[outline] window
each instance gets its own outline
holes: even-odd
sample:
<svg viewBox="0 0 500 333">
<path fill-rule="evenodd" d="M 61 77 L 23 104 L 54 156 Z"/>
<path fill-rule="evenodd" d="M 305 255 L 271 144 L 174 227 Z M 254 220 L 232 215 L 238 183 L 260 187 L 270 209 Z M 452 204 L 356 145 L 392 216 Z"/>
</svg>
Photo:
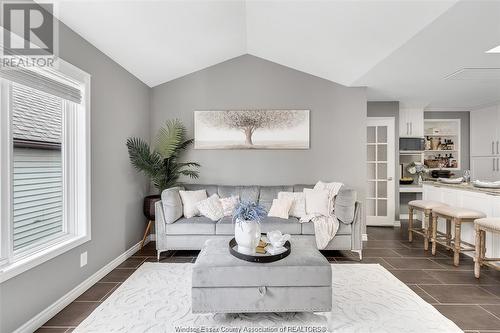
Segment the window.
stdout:
<svg viewBox="0 0 500 333">
<path fill-rule="evenodd" d="M 36 69 L 0 70 L 0 161 L 0 215 L 2 223 L 0 227 L 0 282 L 5 280 L 85 242 L 90 239 L 90 156 L 89 75 L 59 59 L 58 70 Z"/>
<path fill-rule="evenodd" d="M 32 246 L 45 243 L 59 236 L 64 232 L 63 217 L 63 178 L 62 143 L 62 112 L 63 102 L 62 98 L 41 92 L 35 89 L 17 84 L 11 84 L 11 133 L 13 145 L 12 197 L 13 245 L 14 252 L 21 251 Z"/>
</svg>

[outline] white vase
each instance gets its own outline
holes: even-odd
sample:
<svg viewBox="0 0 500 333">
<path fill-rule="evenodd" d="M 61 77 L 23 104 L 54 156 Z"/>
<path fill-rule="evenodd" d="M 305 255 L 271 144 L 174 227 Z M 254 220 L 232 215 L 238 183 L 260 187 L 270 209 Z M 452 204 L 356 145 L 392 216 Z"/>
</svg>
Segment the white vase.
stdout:
<svg viewBox="0 0 500 333">
<path fill-rule="evenodd" d="M 261 236 L 261 231 L 260 224 L 255 221 L 247 221 L 237 220 L 235 226 L 235 239 L 238 245 L 238 252 L 249 255 L 253 255 L 256 254 L 256 247 L 258 246 Z"/>
</svg>

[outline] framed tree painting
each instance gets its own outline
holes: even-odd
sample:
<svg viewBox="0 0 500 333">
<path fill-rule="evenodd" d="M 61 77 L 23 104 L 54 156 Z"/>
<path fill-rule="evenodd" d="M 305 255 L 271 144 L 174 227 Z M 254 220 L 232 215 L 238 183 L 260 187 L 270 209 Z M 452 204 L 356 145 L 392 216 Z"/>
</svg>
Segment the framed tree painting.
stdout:
<svg viewBox="0 0 500 333">
<path fill-rule="evenodd" d="M 194 111 L 195 135 L 195 149 L 309 149 L 309 110 L 226 110 L 222 111 Z"/>
</svg>

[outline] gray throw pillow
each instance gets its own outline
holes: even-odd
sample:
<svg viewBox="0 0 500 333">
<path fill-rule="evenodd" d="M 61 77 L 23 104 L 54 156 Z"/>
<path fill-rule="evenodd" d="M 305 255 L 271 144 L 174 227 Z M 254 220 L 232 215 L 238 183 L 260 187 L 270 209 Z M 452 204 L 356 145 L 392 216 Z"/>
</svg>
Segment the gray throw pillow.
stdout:
<svg viewBox="0 0 500 333">
<path fill-rule="evenodd" d="M 178 187 L 174 187 L 172 188 L 166 189 L 162 192 L 161 197 L 164 214 L 165 221 L 167 224 L 171 224 L 180 218 L 183 214 L 183 208 L 182 203 L 179 192 L 180 188 Z"/>
</svg>

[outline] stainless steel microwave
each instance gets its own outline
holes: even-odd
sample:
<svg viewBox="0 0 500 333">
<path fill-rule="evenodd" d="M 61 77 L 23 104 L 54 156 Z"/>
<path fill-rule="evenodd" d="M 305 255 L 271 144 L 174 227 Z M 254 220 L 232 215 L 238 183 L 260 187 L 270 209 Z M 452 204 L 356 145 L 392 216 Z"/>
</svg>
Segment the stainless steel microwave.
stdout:
<svg viewBox="0 0 500 333">
<path fill-rule="evenodd" d="M 424 151 L 425 149 L 425 139 L 423 138 L 400 138 L 399 141 L 399 147 L 400 151 Z"/>
</svg>

